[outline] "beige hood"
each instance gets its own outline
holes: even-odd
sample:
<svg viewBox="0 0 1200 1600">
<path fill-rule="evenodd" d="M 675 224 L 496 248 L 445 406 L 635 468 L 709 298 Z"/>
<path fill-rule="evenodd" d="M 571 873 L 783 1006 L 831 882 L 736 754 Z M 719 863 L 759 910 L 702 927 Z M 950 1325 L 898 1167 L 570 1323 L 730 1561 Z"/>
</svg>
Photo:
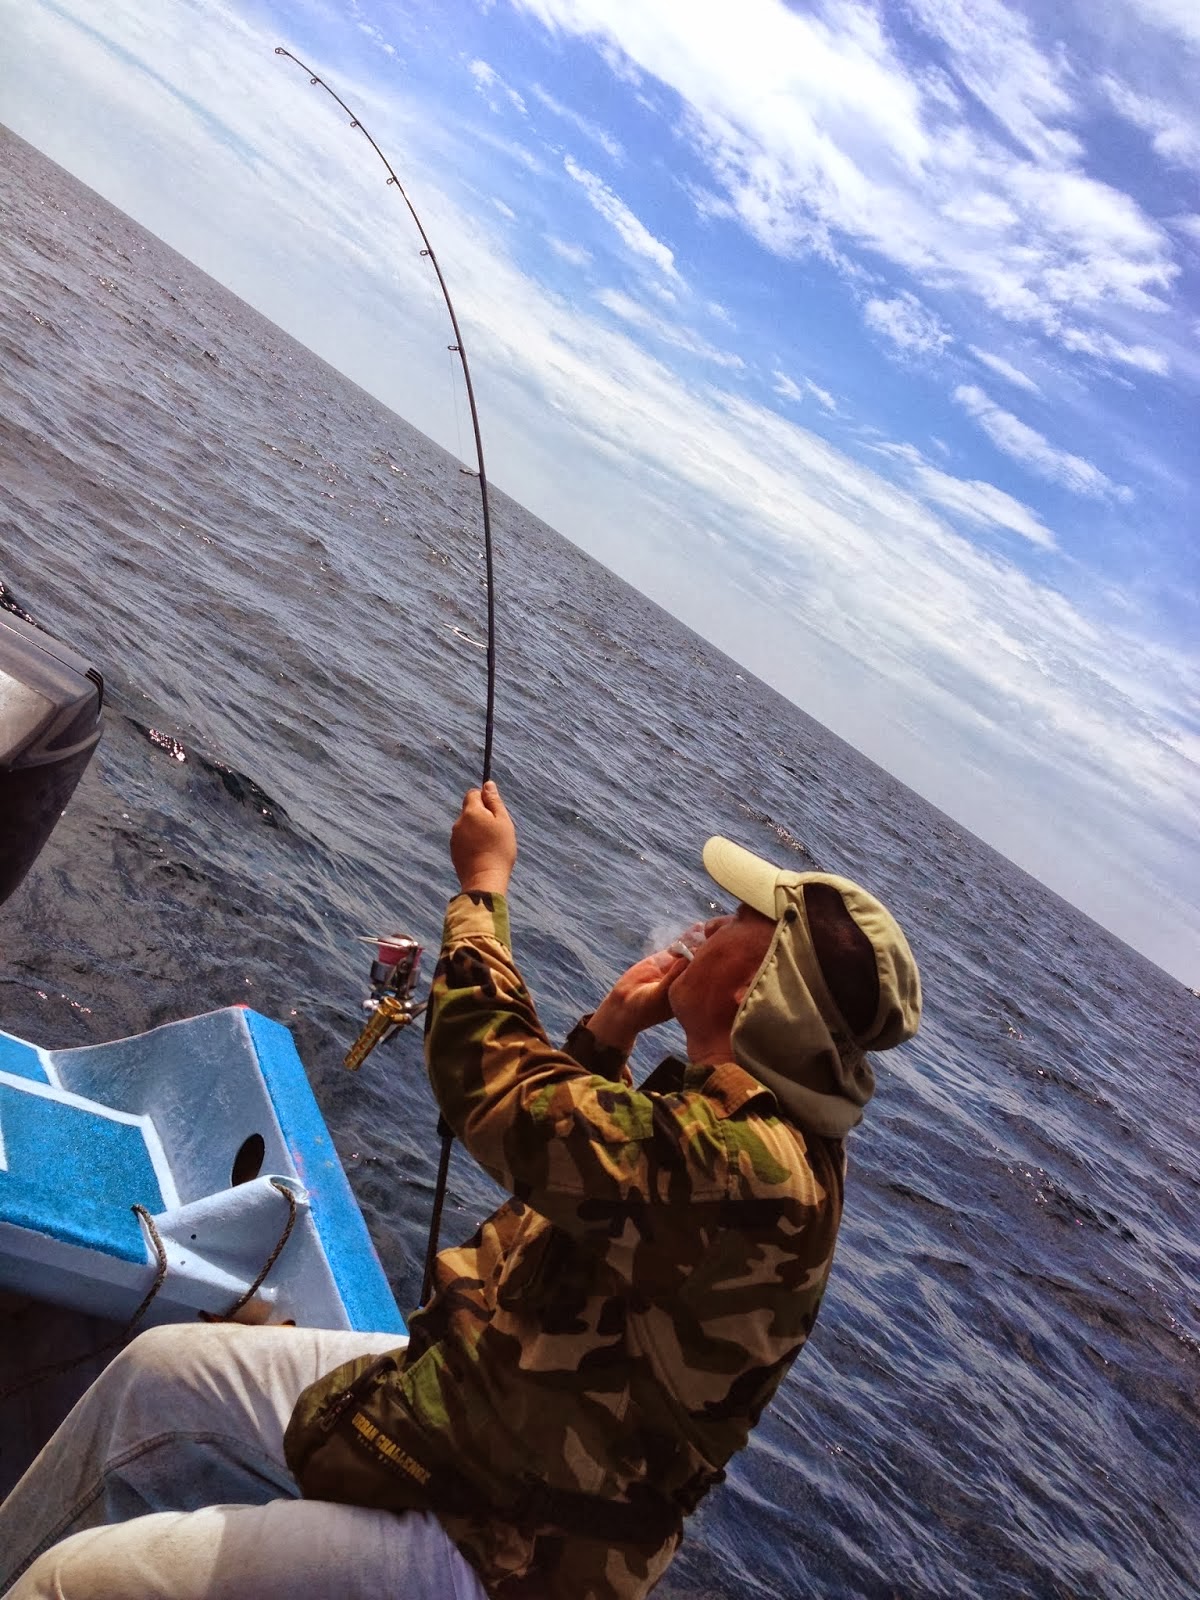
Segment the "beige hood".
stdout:
<svg viewBox="0 0 1200 1600">
<path fill-rule="evenodd" d="M 857 883 L 831 874 L 785 872 L 727 840 L 714 837 L 704 847 L 704 865 L 716 882 L 739 899 L 777 922 L 771 946 L 735 1017 L 731 1038 L 735 1059 L 774 1093 L 781 1106 L 800 1126 L 827 1137 L 841 1137 L 857 1124 L 876 1084 L 866 1051 L 886 1049 L 916 1034 L 921 1008 L 920 975 L 904 934 L 885 907 Z M 828 884 L 837 890 L 850 916 L 870 941 L 875 957 L 880 999 L 871 1025 L 856 1035 L 849 1027 L 829 992 L 814 950 L 805 908 L 804 885 L 813 882 Z"/>
</svg>

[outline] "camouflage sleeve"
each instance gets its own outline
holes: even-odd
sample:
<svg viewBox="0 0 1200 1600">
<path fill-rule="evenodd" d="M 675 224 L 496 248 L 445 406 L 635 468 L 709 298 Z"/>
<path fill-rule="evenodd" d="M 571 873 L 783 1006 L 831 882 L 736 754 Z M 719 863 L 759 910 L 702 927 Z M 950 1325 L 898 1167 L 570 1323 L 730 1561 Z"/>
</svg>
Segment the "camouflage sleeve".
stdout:
<svg viewBox="0 0 1200 1600">
<path fill-rule="evenodd" d="M 564 1042 L 563 1050 L 592 1075 L 603 1077 L 609 1081 L 630 1083 L 632 1079 L 626 1055 L 616 1047 L 601 1045 L 589 1028 L 591 1013 L 587 1013 L 573 1028 Z"/>
<path fill-rule="evenodd" d="M 555 1223 L 573 1232 L 609 1232 L 617 1212 L 635 1204 L 724 1192 L 727 1164 L 721 1129 L 702 1096 L 651 1096 L 635 1091 L 623 1060 L 617 1082 L 610 1075 L 619 1056 L 576 1028 L 564 1050 L 550 1044 L 512 956 L 504 897 L 477 893 L 458 896 L 450 902 L 426 1020 L 426 1057 L 431 1082 L 443 1115 L 472 1156 L 504 1187 Z"/>
</svg>

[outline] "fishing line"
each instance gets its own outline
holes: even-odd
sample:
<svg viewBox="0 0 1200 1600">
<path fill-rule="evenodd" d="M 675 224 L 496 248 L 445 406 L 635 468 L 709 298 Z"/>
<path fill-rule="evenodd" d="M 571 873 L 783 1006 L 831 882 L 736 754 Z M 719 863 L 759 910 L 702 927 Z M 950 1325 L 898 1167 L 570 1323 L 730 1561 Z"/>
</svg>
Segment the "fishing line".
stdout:
<svg viewBox="0 0 1200 1600">
<path fill-rule="evenodd" d="M 448 359 L 450 363 L 449 382 L 452 399 L 455 424 L 456 453 L 460 459 L 464 454 L 463 441 L 463 433 L 459 397 L 459 390 L 453 369 L 454 357 L 454 352 L 449 350 Z"/>
<path fill-rule="evenodd" d="M 468 360 L 453 303 L 440 264 L 415 207 L 386 156 L 362 122 L 329 84 L 285 47 L 277 46 L 274 53 L 292 61 L 308 75 L 311 85 L 322 88 L 348 116 L 351 128 L 363 133 L 388 173 L 388 184 L 397 188 L 422 239 L 421 255 L 432 264 L 451 322 L 455 341 L 447 348 L 460 359 L 473 429 L 481 500 L 487 600 L 487 683 L 482 782 L 486 784 L 491 775 L 494 722 L 495 684 L 495 620 L 493 552 L 488 491 L 480 426 Z M 437 1129 L 442 1138 L 420 1302 L 424 1305 L 430 1297 L 440 1224 L 445 1195 L 453 1131 L 440 1115 Z"/>
</svg>

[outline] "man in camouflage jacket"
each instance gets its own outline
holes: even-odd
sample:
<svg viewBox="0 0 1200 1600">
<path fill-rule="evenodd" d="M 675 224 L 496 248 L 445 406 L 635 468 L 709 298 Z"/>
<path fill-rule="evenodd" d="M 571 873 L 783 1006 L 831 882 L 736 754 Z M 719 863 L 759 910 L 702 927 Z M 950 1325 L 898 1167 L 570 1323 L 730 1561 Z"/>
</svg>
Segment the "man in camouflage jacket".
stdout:
<svg viewBox="0 0 1200 1600">
<path fill-rule="evenodd" d="M 548 1041 L 512 956 L 505 894 L 516 853 L 515 831 L 494 784 L 468 794 L 450 846 L 463 892 L 450 902 L 427 1020 L 427 1068 L 444 1117 L 480 1165 L 513 1196 L 460 1248 L 441 1252 L 431 1304 L 414 1318 L 403 1368 L 376 1380 L 384 1394 L 350 1408 L 377 1434 L 354 1442 L 363 1456 L 384 1441 L 370 1488 L 340 1449 L 321 1462 L 318 1422 L 366 1364 L 329 1376 L 300 1405 L 288 1436 L 305 1493 L 395 1505 L 430 1503 L 495 1600 L 633 1600 L 655 1585 L 679 1544 L 682 1522 L 742 1445 L 811 1330 L 825 1289 L 842 1209 L 845 1136 L 873 1088 L 872 1072 L 814 957 L 811 924 L 824 918 L 834 983 L 858 966 L 863 982 L 839 985 L 863 1016 L 858 1031 L 876 1047 L 911 1035 L 920 1009 L 919 984 L 907 943 L 883 906 L 853 884 L 821 874 L 785 874 L 723 840 L 709 841 L 705 865 L 743 900 L 736 914 L 713 918 L 695 955 L 664 953 L 635 965 L 559 1050 Z M 626 1062 L 638 1032 L 675 1014 L 686 1033 L 688 1061 L 667 1060 L 638 1090 Z M 428 1499 L 404 1480 L 403 1462 L 436 1480 Z M 470 1485 L 438 1500 L 438 1473 Z"/>
<path fill-rule="evenodd" d="M 652 956 L 630 969 L 560 1050 L 548 1042 L 511 954 L 505 894 L 516 854 L 515 831 L 494 784 L 468 794 L 450 846 L 463 891 L 450 902 L 428 1016 L 426 1059 L 442 1112 L 467 1149 L 512 1196 L 464 1246 L 440 1254 L 430 1303 L 412 1319 L 408 1350 L 388 1351 L 388 1337 L 259 1328 L 157 1329 L 139 1339 L 106 1371 L 0 1513 L 12 1529 L 11 1576 L 42 1549 L 9 1600 L 154 1594 L 210 1600 L 373 1596 L 386 1590 L 443 1600 L 632 1600 L 652 1589 L 679 1545 L 682 1519 L 721 1476 L 814 1326 L 843 1210 L 844 1135 L 860 1118 L 874 1081 L 865 1053 L 912 1036 L 920 1011 L 919 978 L 903 935 L 880 903 L 844 878 L 784 872 L 719 838 L 705 846 L 705 867 L 740 903 L 736 914 L 711 919 L 697 951 Z M 668 1060 L 637 1090 L 625 1062 L 638 1033 L 674 1014 L 684 1029 L 688 1061 Z"/>
</svg>

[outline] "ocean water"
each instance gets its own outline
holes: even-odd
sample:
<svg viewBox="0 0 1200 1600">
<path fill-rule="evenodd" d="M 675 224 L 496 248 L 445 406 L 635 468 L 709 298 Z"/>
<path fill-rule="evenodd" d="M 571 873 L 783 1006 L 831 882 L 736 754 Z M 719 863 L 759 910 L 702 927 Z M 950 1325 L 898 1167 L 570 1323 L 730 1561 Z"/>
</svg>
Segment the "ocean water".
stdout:
<svg viewBox="0 0 1200 1600">
<path fill-rule="evenodd" d="M 1197 1002 L 1187 990 L 1046 890 L 499 493 L 495 494 L 500 672 L 495 768 L 522 836 L 513 904 L 516 949 L 551 1033 L 564 1031 L 662 926 L 709 910 L 698 846 L 716 830 L 780 861 L 859 876 L 895 907 L 921 960 L 928 1005 L 920 1039 L 880 1060 L 880 1092 L 852 1143 L 847 1212 L 830 1291 L 815 1334 L 725 1485 L 702 1506 L 660 1593 L 675 1600 L 1185 1597 L 1200 1593 L 1200 1182 Z M 436 1160 L 435 1117 L 414 1029 L 350 1076 L 339 1062 L 358 1025 L 368 956 L 355 935 L 399 926 L 435 948 L 451 876 L 445 837 L 481 759 L 484 601 L 476 482 L 427 439 L 18 139 L 0 132 L 0 595 L 95 661 L 108 680 L 107 734 L 35 873 L 0 913 L 0 1026 L 54 1047 L 91 1042 L 238 1000 L 289 1022 L 402 1306 L 416 1303 Z M 457 1151 L 442 1238 L 463 1238 L 496 1196 Z M 638 1071 L 675 1043 L 668 1030 L 640 1050 Z"/>
</svg>

